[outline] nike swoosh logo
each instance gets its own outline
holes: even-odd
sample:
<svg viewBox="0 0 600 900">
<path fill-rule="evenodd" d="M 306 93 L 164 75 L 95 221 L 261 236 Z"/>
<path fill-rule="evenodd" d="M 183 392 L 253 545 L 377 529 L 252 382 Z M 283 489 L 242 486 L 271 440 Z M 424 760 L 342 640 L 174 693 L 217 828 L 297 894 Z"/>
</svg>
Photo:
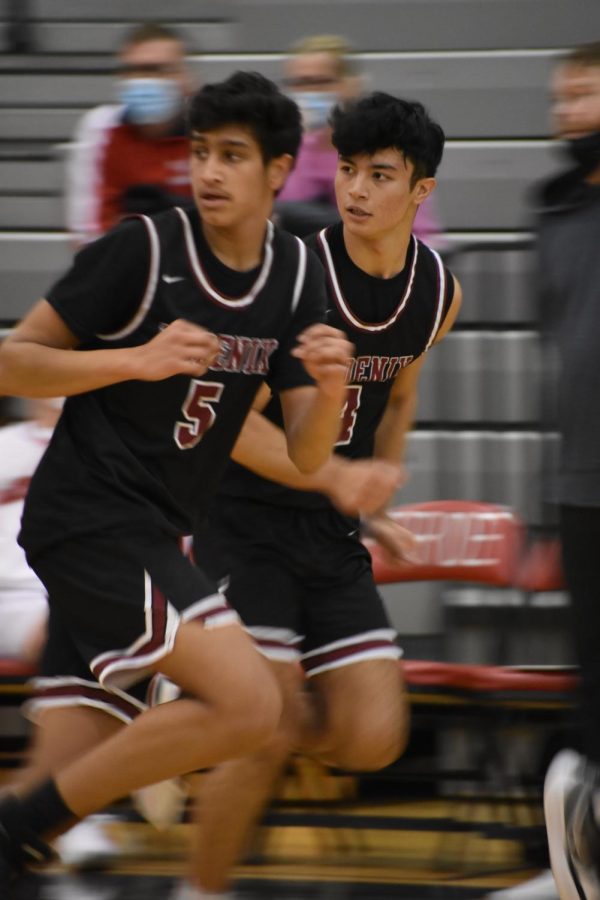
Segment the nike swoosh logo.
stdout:
<svg viewBox="0 0 600 900">
<path fill-rule="evenodd" d="M 349 532 L 348 532 L 347 536 L 350 537 L 351 537 L 358 534 L 358 529 L 356 529 Z"/>
<path fill-rule="evenodd" d="M 165 283 L 169 284 L 185 280 L 183 276 L 171 276 L 166 274 L 162 274 L 162 279 Z"/>
</svg>

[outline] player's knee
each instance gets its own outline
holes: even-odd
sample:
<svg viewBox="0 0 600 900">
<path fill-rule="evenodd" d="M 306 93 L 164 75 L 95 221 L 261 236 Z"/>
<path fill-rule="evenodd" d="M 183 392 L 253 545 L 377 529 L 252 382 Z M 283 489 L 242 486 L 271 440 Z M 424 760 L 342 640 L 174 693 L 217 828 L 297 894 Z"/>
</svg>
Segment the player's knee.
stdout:
<svg viewBox="0 0 600 900">
<path fill-rule="evenodd" d="M 246 753 L 262 747 L 276 738 L 282 710 L 282 700 L 281 693 L 275 681 L 271 679 L 267 679 L 259 685 L 249 685 L 237 696 L 231 714 L 235 722 L 236 738 L 239 743 L 241 752 Z"/>
<path fill-rule="evenodd" d="M 349 771 L 377 771 L 395 762 L 404 752 L 408 738 L 408 725 L 403 720 L 371 721 L 366 720 L 354 722 L 352 727 L 339 735 L 333 740 L 331 755 L 336 766 Z"/>
</svg>

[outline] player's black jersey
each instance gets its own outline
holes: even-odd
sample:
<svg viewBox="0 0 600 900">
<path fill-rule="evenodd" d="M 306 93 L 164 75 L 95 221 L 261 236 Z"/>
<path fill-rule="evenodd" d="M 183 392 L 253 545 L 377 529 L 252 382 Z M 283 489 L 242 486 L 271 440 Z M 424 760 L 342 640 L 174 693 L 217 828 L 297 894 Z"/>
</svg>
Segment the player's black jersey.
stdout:
<svg viewBox="0 0 600 900">
<path fill-rule="evenodd" d="M 129 220 L 79 253 L 71 270 L 51 290 L 47 299 L 81 342 L 79 353 L 106 348 L 128 348 L 146 343 L 170 322 L 181 317 L 206 328 L 221 337 L 221 354 L 202 377 L 175 376 L 158 382 L 128 381 L 69 398 L 49 447 L 33 479 L 25 510 L 21 540 L 31 556 L 63 537 L 111 528 L 143 529 L 157 526 L 178 534 L 190 533 L 193 516 L 202 512 L 226 464 L 235 439 L 261 382 L 266 379 L 274 391 L 312 383 L 300 361 L 289 355 L 299 332 L 324 317 L 326 300 L 322 267 L 302 242 L 268 223 L 261 265 L 244 274 L 228 268 L 213 255 L 205 241 L 196 210 L 173 209 L 155 216 Z"/>
<path fill-rule="evenodd" d="M 347 253 L 343 236 L 343 227 L 340 222 L 306 239 L 307 244 L 319 254 L 327 273 L 329 297 L 327 323 L 344 331 L 356 347 L 348 375 L 348 388 L 336 451 L 351 458 L 366 458 L 372 456 L 376 431 L 384 413 L 395 377 L 399 372 L 426 352 L 435 339 L 453 298 L 454 282 L 451 273 L 445 268 L 439 254 L 412 235 L 403 271 L 388 280 L 371 276 L 355 265 Z M 227 471 L 219 493 L 293 506 L 323 507 L 329 505 L 328 499 L 319 494 L 293 490 L 263 478 L 232 462 Z M 278 397 L 272 397 L 264 413 L 279 426 L 283 422 Z"/>
</svg>

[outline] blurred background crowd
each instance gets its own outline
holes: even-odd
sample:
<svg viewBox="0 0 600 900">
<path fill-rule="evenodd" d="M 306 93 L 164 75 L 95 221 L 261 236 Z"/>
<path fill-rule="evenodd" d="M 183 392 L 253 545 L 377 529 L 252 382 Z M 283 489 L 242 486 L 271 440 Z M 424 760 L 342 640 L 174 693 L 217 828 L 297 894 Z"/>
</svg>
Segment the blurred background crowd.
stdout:
<svg viewBox="0 0 600 900">
<path fill-rule="evenodd" d="M 259 70 L 285 88 L 302 110 L 305 133 L 297 165 L 276 202 L 275 217 L 281 226 L 302 237 L 338 220 L 332 183 L 337 161 L 327 119 L 334 105 L 376 88 L 422 102 L 445 130 L 447 142 L 435 192 L 416 215 L 415 235 L 439 250 L 463 286 L 464 303 L 457 324 L 423 370 L 416 424 L 408 442 L 406 463 L 410 478 L 394 498 L 397 504 L 452 499 L 505 505 L 523 522 L 534 556 L 529 577 L 507 586 L 420 582 L 384 585 L 382 592 L 408 658 L 505 665 L 562 666 L 575 660 L 565 619 L 569 600 L 561 579 L 556 549 L 557 517 L 552 491 L 559 439 L 543 388 L 548 370 L 540 336 L 539 300 L 542 293 L 534 243 L 539 203 L 538 185 L 569 165 L 561 138 L 569 135 L 552 80 L 558 63 L 569 49 L 600 38 L 600 6 L 596 0 L 327 0 L 144 0 L 6 0 L 0 9 L 0 338 L 67 267 L 75 251 L 130 213 L 151 213 L 191 199 L 184 117 L 186 97 L 203 83 L 220 80 L 237 69 Z M 32 404 L 0 397 L 0 655 L 34 663 L 44 638 L 45 597 L 15 541 L 28 481 L 60 415 L 61 400 Z M 600 134 L 600 80 L 588 129 Z M 600 300 L 600 286 L 587 280 L 591 301 Z M 598 202 L 590 226 L 600 238 Z"/>
</svg>

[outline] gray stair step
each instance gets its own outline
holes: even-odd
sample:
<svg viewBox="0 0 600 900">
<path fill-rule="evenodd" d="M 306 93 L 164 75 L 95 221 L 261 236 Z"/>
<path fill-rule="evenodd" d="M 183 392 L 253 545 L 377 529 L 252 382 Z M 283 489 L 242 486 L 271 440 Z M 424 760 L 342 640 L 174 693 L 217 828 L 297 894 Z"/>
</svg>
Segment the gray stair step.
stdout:
<svg viewBox="0 0 600 900">
<path fill-rule="evenodd" d="M 361 50 L 424 50 L 568 47 L 588 41 L 600 32 L 600 4 L 595 0 L 467 0 L 371 0 L 366 8 L 363 0 L 330 0 L 326 3 L 315 0 L 241 0 L 238 7 L 240 28 L 244 50 L 269 51 L 285 49 L 301 36 L 313 32 L 337 34 L 341 32 Z"/>
</svg>

